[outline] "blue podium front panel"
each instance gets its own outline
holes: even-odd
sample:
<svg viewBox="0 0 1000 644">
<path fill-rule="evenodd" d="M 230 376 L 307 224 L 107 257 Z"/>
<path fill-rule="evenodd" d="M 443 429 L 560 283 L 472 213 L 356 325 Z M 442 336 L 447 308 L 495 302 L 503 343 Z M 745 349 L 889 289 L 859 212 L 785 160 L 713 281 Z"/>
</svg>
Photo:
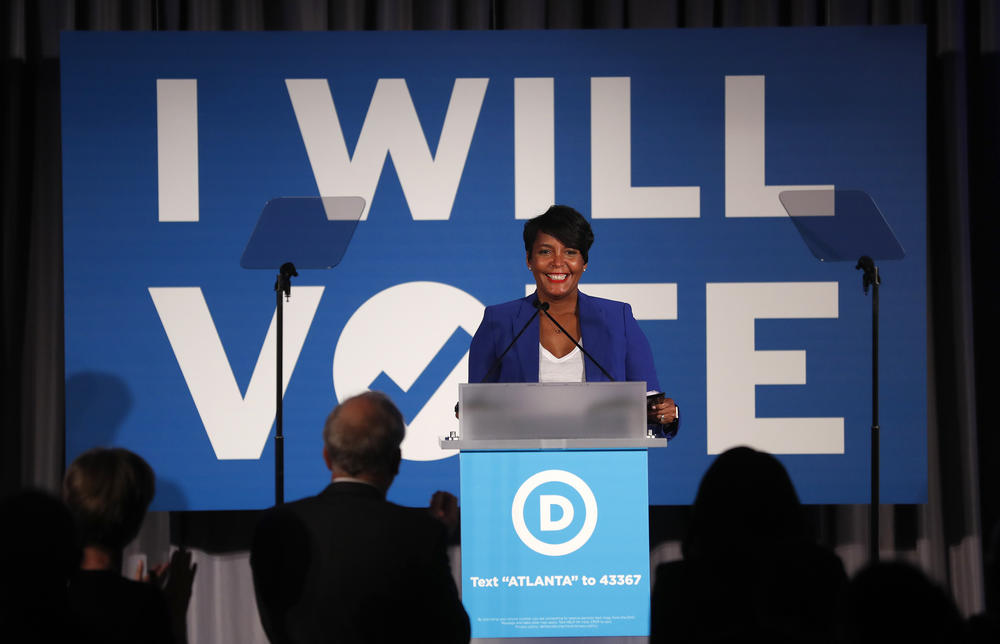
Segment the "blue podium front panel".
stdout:
<svg viewBox="0 0 1000 644">
<path fill-rule="evenodd" d="M 650 599 L 649 592 L 647 455 L 644 450 L 620 451 L 512 452 L 463 452 L 460 457 L 462 506 L 462 599 L 471 619 L 472 637 L 648 636 Z"/>
</svg>

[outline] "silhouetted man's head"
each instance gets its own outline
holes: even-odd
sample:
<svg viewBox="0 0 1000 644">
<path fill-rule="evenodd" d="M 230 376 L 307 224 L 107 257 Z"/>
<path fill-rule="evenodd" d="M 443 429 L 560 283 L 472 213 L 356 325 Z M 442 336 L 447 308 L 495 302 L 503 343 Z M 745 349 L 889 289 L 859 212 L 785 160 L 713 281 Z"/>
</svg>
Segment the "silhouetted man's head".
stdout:
<svg viewBox="0 0 1000 644">
<path fill-rule="evenodd" d="M 389 398 L 381 392 L 366 392 L 345 401 L 336 407 L 327 419 L 324 429 L 324 458 L 334 477 L 345 476 L 366 480 L 386 489 L 398 472 L 401 456 L 400 446 L 405 434 L 405 429 L 402 415 Z"/>
</svg>

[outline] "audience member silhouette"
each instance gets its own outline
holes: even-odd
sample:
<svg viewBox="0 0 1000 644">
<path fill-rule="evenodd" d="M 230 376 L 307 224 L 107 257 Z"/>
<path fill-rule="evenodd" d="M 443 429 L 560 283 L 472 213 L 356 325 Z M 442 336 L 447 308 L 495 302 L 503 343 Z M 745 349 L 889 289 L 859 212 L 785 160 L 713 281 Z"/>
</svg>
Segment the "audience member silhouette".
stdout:
<svg viewBox="0 0 1000 644">
<path fill-rule="evenodd" d="M 76 641 L 69 618 L 67 582 L 79 565 L 80 557 L 72 517 L 64 505 L 59 500 L 44 492 L 29 489 L 0 500 L 0 513 L 5 527 L 0 532 L 0 641 L 20 644 Z"/>
<path fill-rule="evenodd" d="M 682 547 L 684 560 L 659 566 L 652 599 L 651 642 L 833 642 L 835 635 L 837 597 L 847 580 L 841 561 L 833 552 L 814 543 L 807 536 L 797 495 L 784 467 L 772 455 L 745 447 L 736 447 L 720 455 L 707 470 L 696 494 L 689 530 Z"/>
<path fill-rule="evenodd" d="M 69 584 L 70 607 L 83 641 L 111 643 L 167 643 L 184 640 L 184 629 L 172 622 L 183 624 L 183 612 L 180 620 L 172 620 L 167 601 L 157 584 L 124 578 L 121 573 L 123 548 L 137 535 L 155 491 L 154 471 L 141 457 L 125 449 L 94 448 L 80 455 L 68 468 L 63 483 L 63 496 L 75 520 L 83 552 L 80 568 Z M 181 558 L 175 556 L 177 578 L 187 577 L 188 598 L 193 569 L 181 564 Z"/>
<path fill-rule="evenodd" d="M 436 492 L 430 509 L 401 507 L 384 499 L 400 465 L 404 425 L 400 412 L 383 393 L 369 392 L 345 401 L 332 412 L 325 425 L 323 456 L 333 481 L 318 495 L 274 508 L 263 516 L 256 532 L 250 557 L 261 622 L 272 643 L 330 643 L 469 642 L 470 621 L 458 597 L 446 554 L 446 524 L 458 517 L 454 496 Z"/>
<path fill-rule="evenodd" d="M 905 642 L 909 644 L 959 644 L 965 640 L 965 625 L 954 603 L 945 591 L 930 581 L 922 571 L 906 563 L 897 561 L 877 563 L 862 570 L 851 580 L 844 598 L 840 641 L 846 644 L 880 644 L 884 642 Z"/>
<path fill-rule="evenodd" d="M 996 521 L 990 531 L 984 559 L 984 576 L 987 604 L 984 612 L 972 617 L 969 622 L 970 632 L 970 642 L 977 644 L 994 644 L 1000 641 L 1000 521 Z"/>
</svg>

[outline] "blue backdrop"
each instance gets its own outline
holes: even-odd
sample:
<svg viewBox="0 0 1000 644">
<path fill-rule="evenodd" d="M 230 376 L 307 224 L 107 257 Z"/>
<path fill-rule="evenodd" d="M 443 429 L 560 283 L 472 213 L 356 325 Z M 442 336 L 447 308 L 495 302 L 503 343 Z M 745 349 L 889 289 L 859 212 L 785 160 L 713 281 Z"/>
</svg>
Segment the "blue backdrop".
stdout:
<svg viewBox="0 0 1000 644">
<path fill-rule="evenodd" d="M 738 443 L 778 452 L 806 503 L 864 502 L 867 498 L 870 414 L 870 305 L 852 263 L 820 263 L 810 254 L 776 199 L 781 189 L 858 189 L 870 194 L 907 253 L 904 260 L 882 263 L 882 500 L 917 503 L 926 499 L 925 68 L 923 27 L 866 28 L 447 33 L 64 33 L 62 43 L 67 413 L 67 460 L 93 445 L 122 445 L 142 454 L 159 474 L 155 510 L 262 508 L 273 500 L 273 271 L 240 269 L 239 258 L 265 202 L 274 197 L 360 195 L 370 202 L 342 264 L 330 271 L 301 271 L 286 312 L 286 497 L 314 494 L 329 480 L 320 455 L 322 422 L 336 401 L 376 384 L 394 396 L 410 423 L 402 470 L 390 496 L 403 503 L 424 504 L 436 488 L 458 492 L 458 459 L 438 450 L 435 438 L 457 427 L 451 412 L 483 305 L 522 297 L 529 282 L 520 235 L 523 220 L 555 202 L 572 205 L 591 218 L 596 237 L 582 291 L 631 301 L 652 346 L 662 387 L 681 404 L 682 426 L 676 442 L 649 455 L 650 504 L 688 504 L 715 453 Z"/>
</svg>

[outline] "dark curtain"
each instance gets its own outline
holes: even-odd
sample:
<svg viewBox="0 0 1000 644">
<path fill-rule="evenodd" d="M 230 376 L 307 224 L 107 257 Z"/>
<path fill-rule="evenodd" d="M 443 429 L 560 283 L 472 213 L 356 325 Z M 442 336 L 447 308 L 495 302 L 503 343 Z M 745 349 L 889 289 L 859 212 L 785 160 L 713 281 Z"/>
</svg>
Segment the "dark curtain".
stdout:
<svg viewBox="0 0 1000 644">
<path fill-rule="evenodd" d="M 57 490 L 63 468 L 64 397 L 61 190 L 58 31 L 63 30 L 329 30 L 679 28 L 924 24 L 928 25 L 928 385 L 929 503 L 921 506 L 884 506 L 881 515 L 882 551 L 916 561 L 933 577 L 948 586 L 966 614 L 983 610 L 982 539 L 998 522 L 1000 444 L 990 403 L 996 380 L 991 368 L 998 351 L 992 331 L 999 312 L 990 277 L 998 259 L 994 248 L 1000 199 L 993 185 L 1000 176 L 1000 63 L 1000 11 L 992 0 L 943 2 L 902 0 L 291 0 L 7 0 L 0 5 L 0 46 L 4 58 L 0 110 L 0 203 L 2 210 L 2 301 L 3 427 L 0 431 L 0 494 L 28 485 Z M 866 561 L 867 509 L 863 506 L 811 507 L 809 512 L 820 539 L 838 549 L 850 571 Z M 684 509 L 653 511 L 653 532 L 675 539 Z M 93 289 L 114 289 L 114 275 Z"/>
</svg>

